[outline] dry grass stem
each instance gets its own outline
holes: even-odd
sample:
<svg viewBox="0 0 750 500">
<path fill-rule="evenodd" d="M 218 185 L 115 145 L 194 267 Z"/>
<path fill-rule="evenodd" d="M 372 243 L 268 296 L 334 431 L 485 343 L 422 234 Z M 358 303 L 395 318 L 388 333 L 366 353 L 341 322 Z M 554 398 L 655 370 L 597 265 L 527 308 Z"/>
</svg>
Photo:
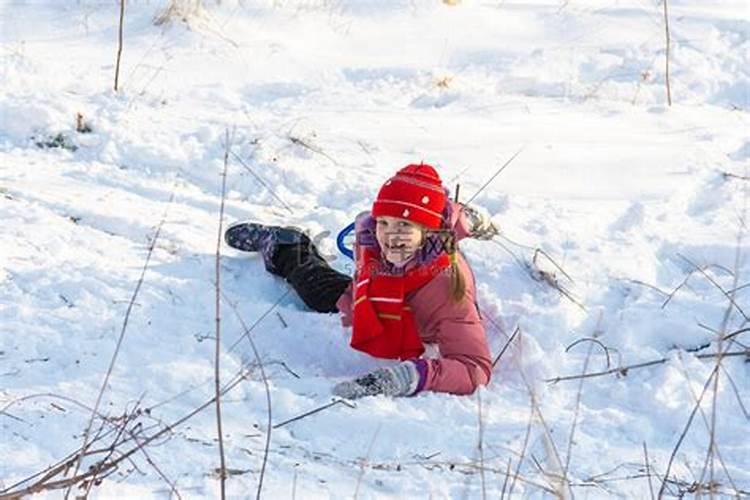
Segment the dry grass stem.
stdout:
<svg viewBox="0 0 750 500">
<path fill-rule="evenodd" d="M 221 398 L 220 361 L 221 349 L 221 248 L 223 232 L 223 223 L 226 195 L 226 187 L 229 153 L 231 149 L 231 142 L 229 129 L 225 130 L 225 149 L 223 163 L 220 204 L 217 240 L 215 254 L 215 341 L 214 364 L 214 380 L 217 435 L 220 464 L 219 472 L 220 484 L 220 494 L 222 500 L 226 499 L 226 482 L 227 474 L 222 425 Z"/>
<path fill-rule="evenodd" d="M 272 428 L 272 404 L 270 387 L 262 359 L 255 343 L 252 338 L 251 331 L 243 319 L 236 304 L 229 300 L 225 299 L 234 313 L 241 325 L 244 331 L 243 337 L 246 337 L 251 346 L 261 376 L 266 398 L 267 419 L 266 428 L 266 433 L 261 470 L 259 476 L 258 486 L 256 492 L 256 498 L 260 500 L 270 447 Z M 286 363 L 280 362 L 279 363 L 286 367 Z M 292 372 L 293 375 L 297 375 Z"/>
<path fill-rule="evenodd" d="M 175 183 L 162 216 L 158 224 L 149 246 L 144 264 L 127 308 L 119 336 L 106 373 L 101 385 L 88 423 L 83 434 L 83 443 L 80 450 L 85 451 L 87 449 L 89 436 L 94 419 L 100 407 L 102 398 L 107 387 L 127 331 L 130 316 L 136 300 L 141 288 L 157 242 L 175 196 L 177 184 Z M 83 454 L 79 455 L 74 468 L 73 476 L 76 475 L 80 467 Z M 70 493 L 70 489 L 67 489 L 65 495 L 66 500 Z"/>
</svg>

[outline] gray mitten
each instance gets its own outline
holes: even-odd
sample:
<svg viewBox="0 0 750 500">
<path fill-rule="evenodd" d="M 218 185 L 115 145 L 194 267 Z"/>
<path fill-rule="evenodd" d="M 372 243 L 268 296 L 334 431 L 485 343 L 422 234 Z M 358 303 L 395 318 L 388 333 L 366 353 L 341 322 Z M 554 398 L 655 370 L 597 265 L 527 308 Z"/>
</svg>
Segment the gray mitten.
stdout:
<svg viewBox="0 0 750 500">
<path fill-rule="evenodd" d="M 467 205 L 461 205 L 464 214 L 470 226 L 469 237 L 482 240 L 489 240 L 499 234 L 499 230 L 491 220 L 489 215 L 485 210 Z"/>
<path fill-rule="evenodd" d="M 412 395 L 416 392 L 419 385 L 420 375 L 414 362 L 406 361 L 392 367 L 382 368 L 352 380 L 339 383 L 332 390 L 333 394 L 342 398 L 353 399 L 380 394 L 391 397 L 408 396 Z"/>
</svg>

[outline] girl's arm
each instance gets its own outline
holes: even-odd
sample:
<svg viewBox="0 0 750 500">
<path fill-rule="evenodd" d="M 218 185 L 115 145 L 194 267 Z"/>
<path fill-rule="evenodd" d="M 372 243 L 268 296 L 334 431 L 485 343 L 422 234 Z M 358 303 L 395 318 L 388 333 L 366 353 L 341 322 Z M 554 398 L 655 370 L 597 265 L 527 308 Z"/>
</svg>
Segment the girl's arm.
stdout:
<svg viewBox="0 0 750 500">
<path fill-rule="evenodd" d="M 464 238 L 489 239 L 500 233 L 498 229 L 492 221 L 486 210 L 477 206 L 471 206 L 451 201 L 451 225 L 456 235 L 456 239 L 459 241 Z"/>
<path fill-rule="evenodd" d="M 450 277 L 446 274 L 440 274 L 414 296 L 411 304 L 420 327 L 420 333 L 425 343 L 436 345 L 439 350 L 439 357 L 435 359 L 422 359 L 416 361 L 423 379 L 420 389 L 458 394 L 470 394 L 480 385 L 486 385 L 490 380 L 492 368 L 491 356 L 482 319 L 475 301 L 476 287 L 473 274 L 462 254 L 458 253 L 459 268 L 466 281 L 466 294 L 461 302 L 456 303 L 449 295 Z"/>
<path fill-rule="evenodd" d="M 486 385 L 491 377 L 492 364 L 484 327 L 472 301 L 466 300 L 458 304 L 448 303 L 440 309 L 447 314 L 435 325 L 437 341 L 441 358 L 417 360 L 417 365 L 424 373 L 424 390 L 457 394 L 472 394 L 479 385 Z"/>
</svg>

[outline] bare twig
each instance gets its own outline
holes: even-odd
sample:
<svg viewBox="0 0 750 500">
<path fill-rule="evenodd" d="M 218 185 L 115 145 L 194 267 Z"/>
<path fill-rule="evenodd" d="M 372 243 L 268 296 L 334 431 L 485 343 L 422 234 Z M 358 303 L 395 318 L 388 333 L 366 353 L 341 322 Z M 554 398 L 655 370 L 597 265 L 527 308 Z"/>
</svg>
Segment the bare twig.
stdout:
<svg viewBox="0 0 750 500">
<path fill-rule="evenodd" d="M 680 284 L 676 287 L 667 295 L 667 299 L 663 302 L 661 308 L 664 309 L 674 297 L 677 291 L 678 291 L 687 284 L 688 281 L 695 271 L 694 269 L 688 273 L 684 278 Z"/>
<path fill-rule="evenodd" d="M 661 486 L 658 493 L 659 500 L 663 497 L 670 471 L 677 453 L 688 431 L 704 397 L 715 376 L 718 371 L 719 364 L 717 363 L 704 384 L 704 387 L 695 404 L 672 452 L 670 456 Z"/>
<path fill-rule="evenodd" d="M 505 499 L 505 495 L 506 489 L 508 485 L 508 481 L 510 477 L 510 473 L 512 462 L 512 457 L 509 457 L 502 488 L 500 500 L 504 500 Z"/>
<path fill-rule="evenodd" d="M 474 195 L 469 198 L 462 206 L 467 205 L 473 201 L 503 170 L 510 165 L 517 156 L 523 151 L 524 147 L 521 147 L 518 151 L 509 158 L 490 178 L 490 179 L 483 184 Z"/>
<path fill-rule="evenodd" d="M 738 404 L 744 415 L 747 420 L 750 420 L 750 413 L 747 409 L 742 400 L 742 398 L 736 385 L 735 382 L 724 365 L 723 364 L 721 368 L 730 384 L 737 400 Z"/>
<path fill-rule="evenodd" d="M 84 451 L 87 449 L 90 430 L 101 403 L 102 398 L 107 386 L 117 360 L 127 329 L 130 315 L 143 282 L 155 247 L 164 224 L 167 218 L 168 213 L 175 196 L 177 184 L 175 183 L 166 207 L 150 243 L 145 261 L 139 278 L 128 305 L 116 346 L 111 358 L 109 366 L 102 383 L 94 406 L 89 421 L 83 434 L 83 443 L 80 450 Z M 79 455 L 74 469 L 73 476 L 76 475 L 80 467 L 83 455 Z M 70 489 L 67 489 L 65 495 L 66 500 L 70 493 Z"/>
<path fill-rule="evenodd" d="M 361 462 L 361 469 L 358 478 L 355 490 L 353 497 L 356 500 L 358 496 L 359 489 L 366 470 L 366 466 L 377 438 L 381 429 L 381 425 L 379 424 L 374 433 L 367 450 L 365 456 Z"/>
<path fill-rule="evenodd" d="M 711 422 L 709 432 L 710 437 L 708 455 L 708 460 L 710 472 L 709 481 L 709 485 L 714 486 L 715 469 L 714 464 L 714 454 L 718 454 L 718 449 L 716 443 L 716 419 L 718 392 L 718 385 L 721 372 L 717 368 L 713 383 L 712 403 L 711 410 Z M 725 310 L 720 329 L 719 341 L 717 348 L 718 352 L 722 352 L 724 337 L 733 311 L 732 306 L 737 308 L 747 322 L 748 318 L 735 302 L 735 292 L 733 291 L 729 294 L 724 291 L 719 285 L 715 283 L 728 299 L 729 304 Z M 734 262 L 732 290 L 736 289 L 739 281 L 739 276 L 743 231 L 742 225 L 738 231 Z M 728 479 L 737 492 L 737 488 L 732 478 L 729 474 L 720 456 L 719 457 Z M 716 359 L 716 367 L 720 368 L 722 361 L 722 355 Z M 703 481 L 703 473 L 700 480 Z M 747 196 L 745 200 L 747 203 Z"/>
<path fill-rule="evenodd" d="M 727 178 L 731 178 L 746 181 L 750 181 L 750 176 L 744 176 L 735 174 L 728 172 L 722 172 L 722 176 L 726 179 Z"/>
<path fill-rule="evenodd" d="M 116 59 L 116 63 L 114 83 L 114 91 L 118 92 L 119 77 L 121 57 L 123 45 L 123 34 L 124 14 L 125 0 L 120 0 L 119 26 L 118 31 L 118 47 Z"/>
<path fill-rule="evenodd" d="M 48 491 L 71 488 L 75 485 L 89 480 L 96 475 L 100 476 L 116 469 L 124 460 L 129 460 L 131 456 L 158 439 L 214 404 L 216 397 L 212 398 L 179 419 L 149 436 L 132 448 L 125 452 L 121 452 L 119 456 L 97 467 L 65 479 L 49 482 L 51 478 L 65 471 L 68 467 L 72 467 L 75 458 L 63 463 L 45 475 L 43 481 L 39 481 L 25 488 L 14 491 L 6 489 L 0 496 L 0 500 L 17 500 L 25 496 L 43 491 Z M 235 378 L 222 389 L 222 396 L 228 393 L 245 379 L 242 374 Z M 109 452 L 110 446 L 101 450 L 94 450 L 88 451 L 81 448 L 70 456 L 82 455 L 89 456 Z M 96 441 L 92 440 L 89 444 Z"/>
<path fill-rule="evenodd" d="M 710 446 L 707 450 L 707 455 L 701 475 L 700 479 L 694 479 L 697 484 L 702 485 L 709 462 L 709 456 L 715 451 L 730 483 L 735 490 L 738 490 L 726 466 L 716 443 L 710 443 Z M 682 359 L 680 358 L 682 371 L 683 375 L 688 383 L 687 388 L 696 403 L 698 398 L 693 389 L 691 379 Z M 712 426 L 703 409 L 699 407 L 699 411 L 706 428 L 709 433 L 711 433 Z M 711 480 L 710 485 L 715 484 Z"/>
<path fill-rule="evenodd" d="M 508 493 L 508 498 L 512 498 L 512 494 L 516 483 L 519 478 L 520 472 L 528 445 L 534 414 L 534 403 L 533 394 L 530 394 L 530 404 L 529 415 L 526 428 L 520 455 L 514 473 Z"/>
<path fill-rule="evenodd" d="M 215 341 L 214 364 L 214 379 L 216 420 L 220 466 L 219 472 L 220 484 L 220 494 L 222 500 L 226 499 L 226 480 L 227 476 L 222 425 L 221 398 L 220 360 L 221 350 L 221 284 L 220 280 L 221 274 L 221 248 L 223 232 L 223 222 L 226 194 L 226 187 L 229 153 L 231 149 L 231 141 L 228 127 L 225 132 L 225 150 L 223 162 L 222 183 L 215 260 Z"/>
<path fill-rule="evenodd" d="M 486 487 L 486 480 L 484 472 L 484 467 L 485 463 L 484 458 L 484 426 L 482 408 L 481 390 L 476 391 L 477 397 L 478 428 L 478 440 L 477 447 L 479 455 L 480 467 L 480 474 L 482 489 L 482 499 L 486 500 L 487 496 Z"/>
<path fill-rule="evenodd" d="M 533 389 L 530 383 L 526 377 L 523 370 L 520 370 L 520 374 L 523 381 L 526 386 L 531 398 L 532 406 L 541 425 L 543 432 L 543 437 L 548 454 L 550 458 L 554 463 L 560 474 L 562 474 L 563 469 L 561 457 L 552 437 L 550 429 L 545 420 Z M 560 482 L 556 489 L 556 494 L 560 497 L 567 497 L 570 492 L 570 484 L 564 476 L 559 476 Z"/>
<path fill-rule="evenodd" d="M 232 151 L 229 153 L 249 172 L 265 187 L 274 198 L 278 201 L 291 213 L 293 213 L 292 208 L 278 196 L 272 188 L 257 174 L 254 171 L 240 156 Z"/>
<path fill-rule="evenodd" d="M 575 341 L 565 348 L 565 352 L 569 352 L 573 347 L 580 343 L 585 342 L 591 342 L 596 344 L 601 347 L 605 354 L 607 362 L 607 368 L 609 369 L 611 365 L 609 354 L 610 348 L 606 346 L 600 341 L 595 338 L 585 337 L 587 338 L 582 338 Z"/>
<path fill-rule="evenodd" d="M 574 281 L 570 275 L 562 268 L 562 266 L 557 263 L 547 252 L 540 248 L 536 248 L 532 260 L 532 261 L 536 266 L 536 262 L 538 255 L 542 255 L 550 262 L 572 283 L 574 283 Z"/>
<path fill-rule="evenodd" d="M 240 337 L 232 344 L 228 350 L 228 352 L 233 352 L 234 350 L 244 338 L 249 336 L 256 326 L 276 308 L 281 302 L 285 298 L 294 290 L 292 287 L 288 287 L 284 293 L 277 299 L 275 303 L 270 306 L 250 327 L 246 329 Z"/>
<path fill-rule="evenodd" d="M 598 372 L 592 372 L 585 375 L 577 375 L 561 376 L 550 379 L 546 379 L 546 382 L 553 383 L 564 381 L 603 376 L 613 374 L 617 374 L 625 376 L 630 370 L 652 366 L 666 363 L 669 358 L 662 358 L 654 360 L 622 367 L 618 367 Z M 720 356 L 724 358 L 728 357 L 745 356 L 750 356 L 750 350 L 744 350 L 740 351 L 736 351 L 720 353 L 711 353 L 698 355 L 694 356 L 699 359 L 714 359 Z"/>
<path fill-rule="evenodd" d="M 500 352 L 496 357 L 492 364 L 492 367 L 495 368 L 497 364 L 500 360 L 512 342 L 520 331 L 520 327 L 517 326 L 514 332 L 504 345 Z M 493 324 L 496 324 L 492 320 L 488 317 Z"/>
<path fill-rule="evenodd" d="M 671 92 L 670 79 L 669 66 L 670 52 L 670 36 L 669 27 L 668 4 L 668 0 L 663 0 L 663 7 L 665 26 L 666 47 L 665 68 L 665 81 L 667 93 L 668 103 L 670 107 L 672 104 Z"/>
<path fill-rule="evenodd" d="M 319 147 L 310 144 L 304 140 L 300 138 L 291 135 L 291 134 L 287 137 L 293 144 L 298 145 L 310 151 L 320 155 L 324 157 L 330 161 L 336 166 L 340 166 L 340 163 L 334 158 L 329 155 Z"/>
<path fill-rule="evenodd" d="M 646 474 L 648 479 L 649 489 L 651 500 L 654 500 L 654 492 L 651 478 L 650 465 L 647 446 L 645 440 L 643 443 L 644 459 Z"/>
<path fill-rule="evenodd" d="M 627 278 L 617 278 L 622 281 L 625 281 L 645 287 L 653 290 L 660 294 L 665 296 L 669 296 L 670 294 L 657 287 L 653 285 L 640 280 Z"/>
<path fill-rule="evenodd" d="M 565 461 L 562 472 L 563 480 L 564 484 L 568 482 L 568 475 L 575 433 L 577 425 L 585 378 L 582 377 L 579 381 L 579 386 L 577 391 L 573 419 L 568 438 L 568 444 Z M 582 375 L 587 374 L 590 359 L 594 344 L 604 347 L 597 339 L 592 338 L 587 351 L 582 371 Z M 601 312 L 594 330 L 593 335 L 596 336 L 600 334 L 600 328 L 603 315 Z"/>
<path fill-rule="evenodd" d="M 325 410 L 334 406 L 338 404 L 343 404 L 351 408 L 356 408 L 356 406 L 352 403 L 342 399 L 336 399 L 330 403 L 316 408 L 312 410 L 282 422 L 274 425 L 273 428 L 276 429 L 284 426 L 290 423 L 300 420 L 309 416 Z"/>
<path fill-rule="evenodd" d="M 261 496 L 263 483 L 270 447 L 272 428 L 272 405 L 270 388 L 264 366 L 258 350 L 248 328 L 239 311 L 236 304 L 227 299 L 227 301 L 241 325 L 245 333 L 244 335 L 250 344 L 260 371 L 266 396 L 267 414 L 267 426 L 263 457 L 256 497 L 259 500 Z M 291 374 L 297 375 L 290 370 Z M 279 362 L 285 366 L 284 362 Z"/>
<path fill-rule="evenodd" d="M 699 266 L 692 261 L 692 260 L 681 254 L 676 254 L 681 258 L 691 265 L 696 271 L 700 273 L 729 300 L 731 306 L 733 306 L 743 317 L 746 322 L 750 321 L 750 318 L 737 303 L 734 298 L 734 292 L 730 293 L 722 287 L 706 272 L 705 268 Z M 737 273 L 734 271 L 734 282 L 732 289 L 736 289 L 738 278 Z"/>
</svg>

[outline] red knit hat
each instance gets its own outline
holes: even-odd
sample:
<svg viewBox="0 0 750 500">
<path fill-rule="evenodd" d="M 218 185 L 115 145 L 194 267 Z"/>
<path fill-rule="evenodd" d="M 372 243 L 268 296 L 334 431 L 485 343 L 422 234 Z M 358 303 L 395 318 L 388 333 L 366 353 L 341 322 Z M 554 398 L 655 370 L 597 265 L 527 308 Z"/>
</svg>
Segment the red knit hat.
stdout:
<svg viewBox="0 0 750 500">
<path fill-rule="evenodd" d="M 373 204 L 372 217 L 389 216 L 406 219 L 423 225 L 431 229 L 441 229 L 442 213 L 446 203 L 446 195 L 440 178 L 433 166 L 423 164 L 411 164 L 401 169 L 382 186 Z"/>
</svg>

